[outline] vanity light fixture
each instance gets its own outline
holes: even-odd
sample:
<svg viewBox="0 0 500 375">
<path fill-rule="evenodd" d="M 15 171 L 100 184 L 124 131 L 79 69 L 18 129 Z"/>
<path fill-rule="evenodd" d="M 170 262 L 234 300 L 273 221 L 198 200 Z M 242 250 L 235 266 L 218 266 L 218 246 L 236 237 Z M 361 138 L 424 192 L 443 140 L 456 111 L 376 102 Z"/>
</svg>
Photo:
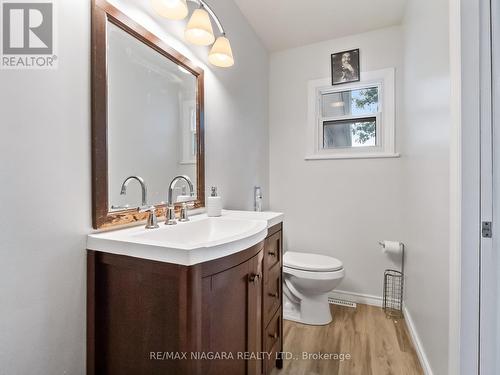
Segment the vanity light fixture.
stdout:
<svg viewBox="0 0 500 375">
<path fill-rule="evenodd" d="M 227 38 L 223 27 L 219 19 L 207 3 L 203 0 L 152 0 L 153 9 L 161 16 L 167 18 L 176 20 L 185 18 L 188 14 L 187 1 L 196 3 L 199 7 L 194 10 L 188 22 L 185 32 L 185 37 L 187 41 L 193 44 L 207 46 L 213 44 L 208 57 L 209 62 L 213 65 L 220 67 L 229 67 L 235 64 L 229 40 Z M 211 19 L 215 22 L 220 35 L 216 39 L 213 31 Z"/>
</svg>

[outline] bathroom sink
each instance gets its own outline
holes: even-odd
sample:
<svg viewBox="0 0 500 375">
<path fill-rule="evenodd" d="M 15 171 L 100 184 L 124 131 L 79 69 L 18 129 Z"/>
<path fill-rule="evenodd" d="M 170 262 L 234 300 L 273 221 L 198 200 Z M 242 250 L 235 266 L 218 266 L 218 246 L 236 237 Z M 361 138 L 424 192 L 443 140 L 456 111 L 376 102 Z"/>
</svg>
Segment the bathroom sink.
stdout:
<svg viewBox="0 0 500 375">
<path fill-rule="evenodd" d="M 135 233 L 130 236 L 132 241 L 148 242 L 152 244 L 189 250 L 201 247 L 212 247 L 220 244 L 232 242 L 250 236 L 267 229 L 267 223 L 260 221 L 208 217 L 204 217 L 199 219 L 171 226 L 164 226 L 157 230 L 144 230 L 138 233 Z"/>
<path fill-rule="evenodd" d="M 87 249 L 123 255 L 184 265 L 191 265 L 223 257 L 248 248 L 264 240 L 267 234 L 267 228 L 277 220 L 281 220 L 281 214 L 225 211 L 221 217 L 208 217 L 204 214 L 192 216 L 190 221 L 168 226 L 161 224 L 159 229 L 146 229 L 142 226 L 88 235 Z"/>
</svg>

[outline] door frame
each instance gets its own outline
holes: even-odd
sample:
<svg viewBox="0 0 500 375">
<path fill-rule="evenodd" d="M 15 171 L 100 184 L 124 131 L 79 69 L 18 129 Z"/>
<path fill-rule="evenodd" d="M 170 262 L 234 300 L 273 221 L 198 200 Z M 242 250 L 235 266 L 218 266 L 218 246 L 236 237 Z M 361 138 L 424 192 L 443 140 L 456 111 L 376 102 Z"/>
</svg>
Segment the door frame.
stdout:
<svg viewBox="0 0 500 375">
<path fill-rule="evenodd" d="M 497 302 L 499 294 L 498 255 L 498 245 L 497 238 L 500 233 L 494 220 L 498 215 L 500 211 L 497 192 L 500 185 L 499 181 L 500 175 L 500 156 L 498 148 L 494 146 L 500 142 L 499 133 L 500 129 L 498 95 L 499 91 L 498 66 L 500 62 L 498 47 L 494 48 L 500 40 L 498 27 L 499 0 L 489 0 L 484 2 L 482 11 L 483 19 L 482 25 L 483 33 L 481 51 L 481 92 L 482 96 L 481 105 L 481 220 L 492 222 L 492 237 L 488 238 L 483 235 L 481 239 L 480 266 L 480 306 L 479 357 L 479 373 L 483 375 L 496 374 L 499 369 L 500 363 L 497 357 L 498 349 L 498 319 L 499 307 Z"/>
<path fill-rule="evenodd" d="M 481 105 L 483 96 L 481 80 L 484 59 L 482 53 L 485 37 L 485 30 L 481 27 L 485 9 L 490 0 L 450 0 L 450 48 L 451 114 L 452 118 L 450 160 L 450 247 L 449 354 L 448 359 L 449 375 L 479 375 L 479 323 L 480 289 L 481 207 Z"/>
<path fill-rule="evenodd" d="M 500 62 L 500 51 L 490 48 L 500 42 L 499 19 L 492 22 L 491 15 L 498 15 L 500 10 L 500 0 L 450 0 L 450 52 L 453 122 L 451 156 L 451 191 L 450 306 L 450 321 L 449 374 L 471 375 L 475 374 L 486 375 L 494 374 L 497 365 L 496 350 L 497 336 L 490 327 L 498 326 L 495 318 L 499 311 L 497 305 L 492 306 L 491 299 L 498 300 L 498 289 L 497 260 L 494 249 L 498 247 L 494 240 L 500 236 L 493 219 L 500 213 L 498 197 L 493 194 L 500 186 L 500 150 L 495 150 L 492 145 L 500 143 L 500 108 L 495 108 L 492 104 L 500 92 L 500 80 L 495 68 Z M 493 221 L 493 238 L 483 238 L 481 231 L 482 221 Z M 454 184 L 459 187 L 454 192 Z"/>
</svg>

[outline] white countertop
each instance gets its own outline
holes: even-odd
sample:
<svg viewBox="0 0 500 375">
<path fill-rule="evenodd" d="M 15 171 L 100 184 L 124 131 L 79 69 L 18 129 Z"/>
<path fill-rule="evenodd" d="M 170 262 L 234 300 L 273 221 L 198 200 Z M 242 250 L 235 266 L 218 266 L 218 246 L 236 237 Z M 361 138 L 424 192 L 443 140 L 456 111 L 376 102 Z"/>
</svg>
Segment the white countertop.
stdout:
<svg viewBox="0 0 500 375">
<path fill-rule="evenodd" d="M 160 228 L 146 230 L 143 224 L 134 227 L 92 234 L 87 236 L 87 249 L 122 255 L 183 265 L 192 265 L 224 257 L 246 249 L 265 239 L 269 228 L 283 221 L 283 214 L 275 212 L 264 212 L 223 210 L 221 217 L 210 218 L 205 214 L 194 215 L 189 222 L 168 226 L 160 222 Z"/>
<path fill-rule="evenodd" d="M 240 219 L 258 220 L 262 220 L 267 222 L 267 228 L 270 228 L 275 225 L 283 222 L 284 214 L 279 212 L 265 211 L 260 212 L 252 211 L 227 210 L 226 210 L 222 210 L 222 217 L 228 217 Z M 202 214 L 198 216 L 206 216 L 206 214 Z"/>
</svg>

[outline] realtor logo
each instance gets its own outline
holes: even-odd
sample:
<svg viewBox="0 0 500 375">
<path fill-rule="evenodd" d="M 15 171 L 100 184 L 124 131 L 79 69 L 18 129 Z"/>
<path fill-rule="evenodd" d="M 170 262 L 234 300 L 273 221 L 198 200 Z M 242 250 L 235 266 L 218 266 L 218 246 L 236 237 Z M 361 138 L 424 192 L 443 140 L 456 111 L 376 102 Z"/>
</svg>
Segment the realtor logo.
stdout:
<svg viewBox="0 0 500 375">
<path fill-rule="evenodd" d="M 1 4 L 2 6 L 2 30 L 1 67 L 4 69 L 52 69 L 56 67 L 57 57 L 54 53 L 54 5 L 52 1 L 26 2 L 19 2 L 12 0 L 3 0 Z"/>
</svg>

